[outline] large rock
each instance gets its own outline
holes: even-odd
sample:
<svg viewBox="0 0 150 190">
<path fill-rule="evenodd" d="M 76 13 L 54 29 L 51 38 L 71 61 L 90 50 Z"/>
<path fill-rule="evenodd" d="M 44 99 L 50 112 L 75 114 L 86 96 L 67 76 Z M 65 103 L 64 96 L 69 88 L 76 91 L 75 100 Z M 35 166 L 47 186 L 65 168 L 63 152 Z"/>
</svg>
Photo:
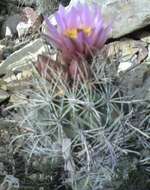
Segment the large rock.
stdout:
<svg viewBox="0 0 150 190">
<path fill-rule="evenodd" d="M 144 27 L 148 25 L 150 25 L 150 1 L 148 0 L 101 0 L 88 0 L 88 2 L 92 2 L 96 2 L 101 6 L 104 17 L 105 15 L 106 20 L 109 20 L 112 24 L 112 33 L 110 37 L 114 38 L 118 38 L 125 35 L 130 33 L 136 30 Z M 77 3 L 79 1 L 77 0 L 71 0 L 69 7 Z M 87 2 L 86 0 L 80 0 L 80 2 Z"/>
<path fill-rule="evenodd" d="M 139 63 L 141 62 L 147 57 L 148 53 L 147 47 L 147 43 L 139 40 L 134 40 L 130 38 L 123 38 L 117 41 L 112 42 L 106 45 L 107 50 L 108 52 L 108 56 L 111 57 L 118 55 L 120 59 L 119 62 L 131 61 L 136 59 L 137 63 Z"/>
<path fill-rule="evenodd" d="M 130 67 L 133 67 L 143 62 L 148 56 L 149 52 L 148 53 L 147 43 L 139 40 L 135 40 L 128 38 L 122 38 L 121 40 L 112 42 L 104 46 L 107 50 L 107 56 L 112 60 L 117 59 L 118 64 L 119 62 L 118 71 L 118 75 L 120 72 L 124 72 L 127 70 L 132 68 Z"/>
<path fill-rule="evenodd" d="M 125 38 L 118 41 L 115 41 L 106 45 L 105 46 L 107 50 L 108 55 L 107 55 L 110 59 L 111 60 L 116 60 L 115 65 L 118 69 L 118 74 L 117 74 L 121 83 L 120 85 L 122 89 L 123 89 L 126 96 L 134 97 L 136 99 L 150 100 L 150 46 L 146 43 L 147 41 L 148 35 L 147 38 L 145 36 L 144 41 L 142 41 Z"/>
<path fill-rule="evenodd" d="M 11 15 L 7 17 L 5 22 L 4 23 L 2 27 L 2 34 L 3 36 L 7 36 L 12 37 L 17 34 L 17 30 L 16 28 L 18 24 L 21 20 L 21 16 L 18 14 L 13 14 L 15 15 Z"/>
<path fill-rule="evenodd" d="M 108 20 L 112 20 L 112 26 L 113 24 L 112 32 L 112 36 L 113 38 L 117 38 L 130 33 L 136 30 L 144 27 L 150 24 L 150 1 L 148 0 L 143 0 L 141 3 L 141 0 L 126 0 L 122 1 L 118 0 L 120 1 L 114 1 L 109 3 L 104 7 L 103 8 L 103 12 L 105 16 Z"/>
<path fill-rule="evenodd" d="M 31 65 L 33 61 L 35 61 L 37 59 L 37 55 L 46 52 L 48 50 L 47 46 L 45 46 L 42 39 L 40 38 L 35 40 L 30 42 L 30 43 L 26 45 L 22 48 L 17 51 L 16 51 L 12 54 L 5 60 L 1 63 L 0 68 L 0 74 L 4 74 L 8 72 L 8 71 L 10 72 L 16 70 L 21 70 L 21 71 L 27 66 Z"/>
</svg>

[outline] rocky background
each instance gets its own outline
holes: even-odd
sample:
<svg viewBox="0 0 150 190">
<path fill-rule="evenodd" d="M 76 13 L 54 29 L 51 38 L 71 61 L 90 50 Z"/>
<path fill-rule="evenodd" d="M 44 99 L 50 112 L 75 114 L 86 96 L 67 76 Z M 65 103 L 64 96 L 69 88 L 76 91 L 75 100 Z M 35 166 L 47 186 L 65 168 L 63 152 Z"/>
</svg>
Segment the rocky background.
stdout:
<svg viewBox="0 0 150 190">
<path fill-rule="evenodd" d="M 11 118 L 11 112 L 6 107 L 11 106 L 15 104 L 19 104 L 19 100 L 16 94 L 16 91 L 26 88 L 27 83 L 26 82 L 30 80 L 34 72 L 33 63 L 37 58 L 37 54 L 49 52 L 55 57 L 55 50 L 51 49 L 49 50 L 41 35 L 41 31 L 46 30 L 42 16 L 47 13 L 53 21 L 53 13 L 58 7 L 59 3 L 61 3 L 68 8 L 72 6 L 77 0 L 66 1 L 50 0 L 33 1 L 35 0 L 24 0 L 20 1 L 14 0 L 4 0 L 0 2 L 0 185 L 1 183 L 0 190 L 14 189 L 18 189 L 18 178 L 24 178 L 25 176 L 24 166 L 25 162 L 19 154 L 17 150 L 12 150 L 10 147 L 11 137 L 16 133 L 20 133 L 15 123 Z M 94 0 L 99 3 L 106 20 L 112 22 L 113 29 L 107 44 L 105 45 L 108 55 L 106 55 L 112 59 L 117 60 L 117 75 L 121 77 L 121 82 L 127 96 L 132 96 L 137 99 L 150 101 L 150 4 L 149 0 L 123 0 Z M 126 188 L 134 190 L 148 190 L 150 187 L 149 174 L 143 174 L 139 168 L 136 172 L 136 180 L 135 182 L 131 171 L 129 178 L 125 179 L 120 186 L 120 189 L 126 189 Z M 28 182 L 29 183 L 22 181 L 23 188 L 31 189 L 33 179 L 36 179 L 36 172 L 31 173 Z M 34 171 L 40 161 L 40 157 L 38 161 L 33 160 L 32 171 Z M 150 155 L 150 150 L 148 150 L 146 154 Z M 35 189 L 39 189 L 34 182 Z M 148 111 L 150 108 L 150 103 L 148 106 Z M 149 115 L 150 111 L 146 114 Z M 20 148 L 18 144 L 18 149 Z"/>
</svg>

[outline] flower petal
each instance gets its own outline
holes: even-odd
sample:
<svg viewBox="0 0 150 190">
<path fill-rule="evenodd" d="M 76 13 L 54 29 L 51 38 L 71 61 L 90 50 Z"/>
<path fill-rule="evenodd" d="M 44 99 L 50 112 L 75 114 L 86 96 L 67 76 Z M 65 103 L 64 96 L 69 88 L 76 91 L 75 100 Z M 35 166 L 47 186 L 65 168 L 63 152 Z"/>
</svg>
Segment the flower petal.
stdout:
<svg viewBox="0 0 150 190">
<path fill-rule="evenodd" d="M 46 23 L 50 34 L 51 34 L 55 37 L 57 37 L 55 38 L 59 37 L 59 35 L 56 27 L 50 23 L 50 22 L 48 17 L 44 17 L 44 19 Z"/>
<path fill-rule="evenodd" d="M 103 18 L 101 12 L 100 7 L 94 3 L 91 7 L 87 4 L 83 4 L 79 3 L 77 5 L 72 7 L 72 8 L 66 10 L 63 6 L 59 6 L 59 9 L 55 15 L 55 16 L 57 23 L 57 27 L 54 27 L 47 18 L 45 20 L 48 26 L 49 32 L 49 33 L 48 37 L 50 41 L 54 43 L 57 48 L 62 52 L 62 56 L 67 60 L 71 60 L 73 59 L 78 60 L 82 57 L 87 57 L 96 51 L 94 50 L 102 48 L 108 37 L 108 33 L 110 30 L 110 28 L 106 26 Z"/>
</svg>

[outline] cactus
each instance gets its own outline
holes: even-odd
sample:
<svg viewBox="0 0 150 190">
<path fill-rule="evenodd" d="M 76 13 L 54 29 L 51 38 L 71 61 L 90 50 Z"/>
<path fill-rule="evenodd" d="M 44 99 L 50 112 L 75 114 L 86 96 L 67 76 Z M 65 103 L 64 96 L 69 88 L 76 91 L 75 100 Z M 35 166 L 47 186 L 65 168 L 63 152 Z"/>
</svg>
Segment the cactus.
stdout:
<svg viewBox="0 0 150 190">
<path fill-rule="evenodd" d="M 116 75 L 116 71 L 118 63 L 108 59 L 102 51 L 92 57 L 89 66 L 90 74 L 80 80 L 74 77 L 64 80 L 63 75 L 63 69 L 54 63 L 49 64 L 47 69 L 50 73 L 48 81 L 38 75 L 33 77 L 33 81 L 29 84 L 29 88 L 17 93 L 19 97 L 23 97 L 23 101 L 18 105 L 14 105 L 17 110 L 17 114 L 16 118 L 21 134 L 14 138 L 12 142 L 17 142 L 21 139 L 21 146 L 27 160 L 32 162 L 32 158 L 42 158 L 41 165 L 36 164 L 37 170 L 45 176 L 50 176 L 51 181 L 57 185 L 50 189 L 55 189 L 61 186 L 69 187 L 73 190 L 95 190 L 106 189 L 113 186 L 113 182 L 119 180 L 123 180 L 119 172 L 124 171 L 130 173 L 128 165 L 122 168 L 121 164 L 124 158 L 131 160 L 135 167 L 139 164 L 142 168 L 149 160 L 148 156 L 142 157 L 142 152 L 150 148 L 149 137 L 150 139 L 149 126 L 149 106 L 147 109 L 144 101 L 139 100 L 135 100 L 131 97 L 125 97 L 122 87 L 120 85 L 120 79 Z M 80 60 L 80 65 L 87 65 L 88 60 Z M 55 170 L 59 179 L 59 185 L 56 181 L 55 174 Z M 48 66 L 43 63 L 40 62 L 39 68 Z M 76 32 L 83 32 L 81 29 Z M 146 171 L 150 168 L 145 167 Z M 49 59 L 46 57 L 46 63 Z M 61 67 L 65 66 L 62 63 Z M 135 163 L 135 158 L 138 161 Z M 61 167 L 61 173 L 59 170 Z"/>
<path fill-rule="evenodd" d="M 26 89 L 22 93 L 29 98 L 18 106 L 17 118 L 23 118 L 18 120 L 18 125 L 21 130 L 26 131 L 19 136 L 16 136 L 14 140 L 22 139 L 22 146 L 29 160 L 34 156 L 47 157 L 50 159 L 49 163 L 51 170 L 47 170 L 47 166 L 42 172 L 46 175 L 50 174 L 52 170 L 57 170 L 57 165 L 62 167 L 64 173 L 67 173 L 64 178 L 63 173 L 61 183 L 72 187 L 73 190 L 86 189 L 84 190 L 100 189 L 113 180 L 117 174 L 117 170 L 116 169 L 119 164 L 119 160 L 123 158 L 123 156 L 131 153 L 136 155 L 141 154 L 135 149 L 130 148 L 138 145 L 133 143 L 139 143 L 142 149 L 145 145 L 149 146 L 148 140 L 149 136 L 147 132 L 148 126 L 144 128 L 141 121 L 141 126 L 134 125 L 133 120 L 135 112 L 133 109 L 133 105 L 140 104 L 140 101 L 135 101 L 128 97 L 124 97 L 121 88 L 114 79 L 116 77 L 110 73 L 114 67 L 114 63 L 109 65 L 107 58 L 103 59 L 99 56 L 94 58 L 91 66 L 92 76 L 88 81 L 75 81 L 71 84 L 64 82 L 59 75 L 56 75 L 50 83 L 40 77 L 33 79 L 32 88 Z"/>
</svg>

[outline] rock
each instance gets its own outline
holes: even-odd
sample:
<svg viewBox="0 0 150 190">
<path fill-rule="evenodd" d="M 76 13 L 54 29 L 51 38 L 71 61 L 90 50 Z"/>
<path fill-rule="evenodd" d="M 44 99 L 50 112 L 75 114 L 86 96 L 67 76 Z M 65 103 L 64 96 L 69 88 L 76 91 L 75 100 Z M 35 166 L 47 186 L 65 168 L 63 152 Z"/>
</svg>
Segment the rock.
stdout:
<svg viewBox="0 0 150 190">
<path fill-rule="evenodd" d="M 13 50 L 13 48 L 12 47 L 8 47 L 4 49 L 3 52 L 3 59 L 5 59 L 12 54 Z"/>
<path fill-rule="evenodd" d="M 5 19 L 5 17 L 0 15 L 0 23 L 4 21 Z"/>
<path fill-rule="evenodd" d="M 5 91 L 1 89 L 0 90 L 0 103 L 7 99 L 8 97 L 9 99 L 9 94 Z"/>
<path fill-rule="evenodd" d="M 31 25 L 28 23 L 23 22 L 19 22 L 17 26 L 16 25 L 17 34 L 18 32 L 18 37 L 21 38 L 21 37 L 26 35 L 28 32 Z"/>
<path fill-rule="evenodd" d="M 36 4 L 36 1 L 38 0 L 28 0 L 22 1 L 24 0 L 18 0 L 19 2 L 24 4 L 26 6 L 33 6 L 31 5 Z"/>
<path fill-rule="evenodd" d="M 20 37 L 26 34 L 27 34 L 28 31 L 30 27 L 32 27 L 35 23 L 38 17 L 38 16 L 35 10 L 30 7 L 25 7 L 24 9 L 20 10 L 18 10 L 19 14 L 15 14 L 8 16 L 8 17 L 4 23 L 3 26 L 3 35 L 11 38 L 18 34 L 19 36 Z"/>
<path fill-rule="evenodd" d="M 148 47 L 148 55 L 147 60 L 150 65 L 150 44 Z"/>
<path fill-rule="evenodd" d="M 0 45 L 0 64 L 3 59 L 3 56 L 4 50 L 6 47 L 4 45 Z"/>
<path fill-rule="evenodd" d="M 121 62 L 118 67 L 118 73 L 122 72 L 123 70 L 123 72 L 130 68 L 132 66 L 132 62 L 128 61 L 124 62 Z"/>
<path fill-rule="evenodd" d="M 142 41 L 148 44 L 150 44 L 150 32 L 143 32 L 138 35 L 138 36 L 140 39 Z"/>
<path fill-rule="evenodd" d="M 18 9 L 17 4 L 17 0 L 12 1 L 14 0 L 2 0 L 4 1 L 0 1 L 0 14 L 3 13 L 7 14 L 5 13 L 7 12 L 11 13 L 9 12 L 13 13 L 11 12 L 16 13 L 16 9 Z"/>
<path fill-rule="evenodd" d="M 7 36 L 11 38 L 12 37 L 17 34 L 17 29 L 16 28 L 18 24 L 21 20 L 21 18 L 19 14 L 14 14 L 16 15 L 12 15 L 7 18 L 3 25 L 3 31 L 5 38 Z"/>
<path fill-rule="evenodd" d="M 125 95 L 133 97 L 136 99 L 145 100 L 150 100 L 150 95 L 150 64 L 149 66 L 146 62 L 139 65 L 125 74 L 126 75 L 121 76 L 122 78 L 121 86 L 125 91 Z"/>
<path fill-rule="evenodd" d="M 38 14 L 46 15 L 50 15 L 49 14 L 54 12 L 58 7 L 59 3 L 59 0 L 52 0 L 54 1 L 50 0 L 48 0 L 42 1 L 44 0 L 39 0 L 37 1 L 36 2 L 37 10 Z"/>
<path fill-rule="evenodd" d="M 9 28 L 11 27 L 6 26 L 5 31 L 5 37 L 9 37 L 12 38 L 14 34 L 15 34 L 17 33 L 13 33 L 11 29 Z"/>
<path fill-rule="evenodd" d="M 143 0 L 142 3 L 142 5 L 140 0 L 121 0 L 123 1 L 117 0 L 110 0 L 105 3 L 101 2 L 102 7 L 102 11 L 106 19 L 111 21 L 112 19 L 112 33 L 111 37 L 114 38 L 118 38 L 125 35 L 149 25 L 150 21 L 150 5 L 149 0 Z"/>
<path fill-rule="evenodd" d="M 143 0 L 141 4 L 141 0 L 121 0 L 123 1 L 118 0 L 114 1 L 111 2 L 111 1 L 106 4 L 104 4 L 102 10 L 104 15 L 106 19 L 111 21 L 112 19 L 112 33 L 111 37 L 114 38 L 118 38 L 125 35 L 149 25 L 150 21 L 150 5 L 149 0 Z"/>
<path fill-rule="evenodd" d="M 118 56 L 119 61 L 120 63 L 125 62 L 132 62 L 136 64 L 137 64 L 143 61 L 148 55 L 147 44 L 143 42 L 138 40 L 134 40 L 129 38 L 122 38 L 121 40 L 112 42 L 106 45 L 107 53 L 109 57 L 113 58 L 117 56 Z"/>
<path fill-rule="evenodd" d="M 41 25 L 43 21 L 43 17 L 42 15 L 38 15 L 36 11 L 33 9 L 29 7 L 25 7 L 22 11 L 22 22 L 20 22 L 17 26 L 18 36 L 20 37 L 26 35 L 28 33 L 33 33 L 37 32 L 40 28 Z"/>
<path fill-rule="evenodd" d="M 122 40 L 112 42 L 106 45 L 105 46 L 105 47 L 107 51 L 107 55 L 110 59 L 111 60 L 116 60 L 116 63 L 118 63 L 117 67 L 117 74 L 119 77 L 123 77 L 121 76 L 124 75 L 126 76 L 126 72 L 130 74 L 131 73 L 138 68 L 142 66 L 137 66 L 140 64 L 142 65 L 145 61 L 146 62 L 149 56 L 150 51 L 148 51 L 147 45 L 146 43 L 139 40 L 135 40 L 128 38 L 126 38 L 120 39 Z M 128 77 L 125 77 L 127 81 L 128 80 L 131 80 L 130 79 L 134 81 L 134 77 L 136 78 L 135 73 L 133 78 L 132 73 L 131 76 L 127 74 Z M 143 83 L 142 82 L 143 79 L 139 79 L 141 80 L 135 80 L 142 86 Z M 132 88 L 135 85 L 131 81 L 128 81 L 129 83 L 134 85 L 130 87 L 128 88 L 132 90 Z M 138 74 L 138 78 L 140 75 L 141 74 Z M 141 71 L 144 68 L 142 67 Z M 139 70 L 138 72 L 140 72 Z M 143 72 L 145 72 L 144 70 Z M 126 81 L 126 83 L 128 82 Z M 134 68 L 135 66 L 135 69 Z M 132 71 L 129 71 L 130 70 Z"/>
<path fill-rule="evenodd" d="M 0 64 L 3 58 L 3 51 L 4 50 L 0 49 Z"/>
<path fill-rule="evenodd" d="M 37 58 L 37 55 L 48 51 L 48 48 L 45 44 L 44 46 L 43 40 L 39 38 L 40 39 L 37 39 L 24 46 L 24 47 L 18 50 L 13 53 L 5 60 L 1 63 L 0 68 L 0 74 L 4 74 L 8 72 L 9 70 L 9 72 L 13 71 L 17 69 L 20 71 L 21 70 L 26 66 L 31 67 L 33 60 L 34 62 Z"/>
</svg>

